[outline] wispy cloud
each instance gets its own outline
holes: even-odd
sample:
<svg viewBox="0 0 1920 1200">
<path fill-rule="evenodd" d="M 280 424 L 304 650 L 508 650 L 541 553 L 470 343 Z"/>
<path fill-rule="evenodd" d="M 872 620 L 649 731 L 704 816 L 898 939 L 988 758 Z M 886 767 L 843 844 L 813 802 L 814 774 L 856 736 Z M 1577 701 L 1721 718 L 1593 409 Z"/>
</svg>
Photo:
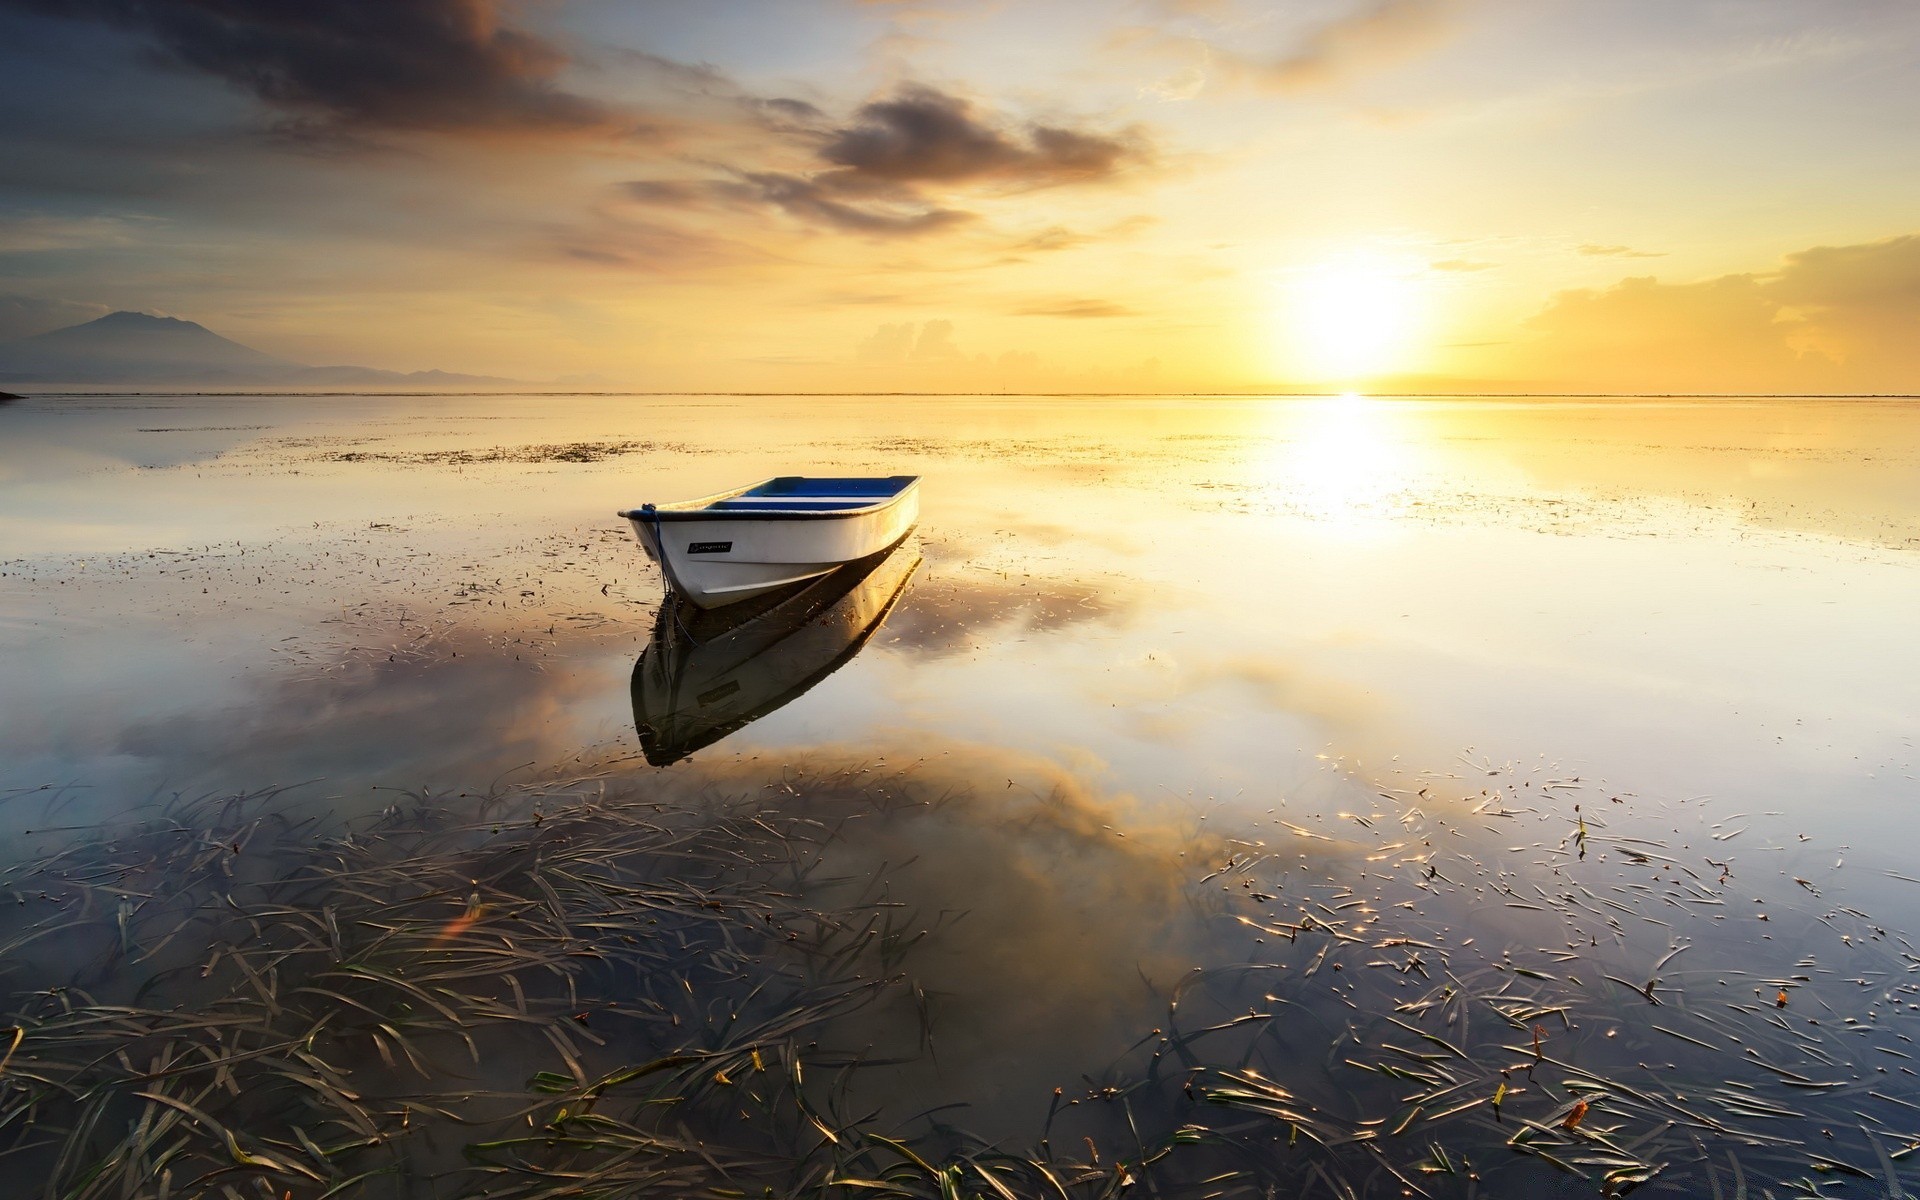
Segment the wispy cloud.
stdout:
<svg viewBox="0 0 1920 1200">
<path fill-rule="evenodd" d="M 29 214 L 10 217 L 0 217 L 0 253 L 98 249 L 127 246 L 134 244 L 143 228 L 157 223 L 122 217 Z"/>
<path fill-rule="evenodd" d="M 1017 310 L 1016 315 L 1074 318 L 1109 318 L 1136 315 L 1134 310 L 1126 306 L 1112 301 L 1099 299 L 1071 299 L 1031 305 Z"/>
<path fill-rule="evenodd" d="M 972 213 L 930 204 L 914 193 L 903 190 L 879 196 L 860 195 L 858 203 L 848 201 L 845 186 L 831 175 L 807 177 L 775 172 L 757 172 L 745 174 L 738 184 L 715 184 L 716 189 L 745 198 L 758 200 L 809 223 L 849 232 L 886 237 L 920 235 L 972 220 Z"/>
<path fill-rule="evenodd" d="M 1579 246 L 1578 251 L 1582 256 L 1604 257 L 1647 258 L 1664 256 L 1664 252 L 1654 252 L 1640 251 L 1625 245 L 1612 245 L 1587 243 Z"/>
<path fill-rule="evenodd" d="M 1300 93 L 1335 89 L 1367 74 L 1415 58 L 1446 41 L 1457 29 L 1456 15 L 1466 0 L 1367 0 L 1343 13 L 1293 33 L 1282 46 L 1262 48 L 1260 35 L 1211 6 L 1176 6 L 1175 24 L 1136 27 L 1117 35 L 1114 45 L 1141 49 L 1177 60 L 1181 64 L 1174 74 L 1145 89 L 1165 100 L 1189 100 L 1199 95 L 1214 78 L 1271 91 Z"/>
<path fill-rule="evenodd" d="M 1061 251 L 1092 244 L 1122 239 L 1136 235 L 1156 224 L 1158 218 L 1142 214 L 1128 217 L 1094 230 L 1074 229 L 1058 225 L 1049 226 L 1037 232 L 1020 238 L 1009 248 L 1017 254 Z"/>
<path fill-rule="evenodd" d="M 1379 0 L 1313 29 L 1290 50 L 1270 59 L 1241 58 L 1260 82 L 1277 89 L 1292 91 L 1326 88 L 1372 69 L 1411 58 L 1444 40 L 1452 31 L 1456 0 Z"/>
</svg>

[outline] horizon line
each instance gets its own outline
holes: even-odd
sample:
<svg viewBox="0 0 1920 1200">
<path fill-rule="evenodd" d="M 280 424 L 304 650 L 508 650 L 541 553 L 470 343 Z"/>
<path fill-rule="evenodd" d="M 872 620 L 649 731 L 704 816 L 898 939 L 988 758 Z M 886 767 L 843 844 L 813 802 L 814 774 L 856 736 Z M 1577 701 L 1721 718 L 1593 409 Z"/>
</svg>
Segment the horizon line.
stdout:
<svg viewBox="0 0 1920 1200">
<path fill-rule="evenodd" d="M 1234 391 L 1212 390 L 1176 391 L 908 391 L 582 390 L 530 390 L 526 389 L 381 391 L 359 390 L 270 391 L 254 389 L 210 391 L 48 391 L 14 394 L 21 398 L 230 398 L 363 397 L 410 398 L 476 396 L 581 397 L 884 398 L 891 397 L 1106 398 L 1322 399 L 1349 396 L 1371 399 L 1815 399 L 1918 400 L 1920 393 L 1714 392 L 1433 391 L 1411 392 L 1370 392 L 1358 389 L 1326 391 Z"/>
</svg>

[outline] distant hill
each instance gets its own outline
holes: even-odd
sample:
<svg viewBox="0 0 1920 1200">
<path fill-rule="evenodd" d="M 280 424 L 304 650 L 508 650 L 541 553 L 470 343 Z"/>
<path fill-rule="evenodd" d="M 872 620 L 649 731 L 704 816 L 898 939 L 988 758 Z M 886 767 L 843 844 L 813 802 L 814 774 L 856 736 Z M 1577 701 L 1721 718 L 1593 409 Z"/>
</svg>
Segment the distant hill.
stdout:
<svg viewBox="0 0 1920 1200">
<path fill-rule="evenodd" d="M 197 384 L 215 386 L 263 386 L 289 388 L 388 386 L 448 387 L 512 385 L 514 380 L 437 371 L 398 372 L 352 365 L 310 366 L 274 357 L 219 335 L 192 321 L 119 311 L 82 324 L 0 344 L 0 383 L 111 384 Z"/>
</svg>

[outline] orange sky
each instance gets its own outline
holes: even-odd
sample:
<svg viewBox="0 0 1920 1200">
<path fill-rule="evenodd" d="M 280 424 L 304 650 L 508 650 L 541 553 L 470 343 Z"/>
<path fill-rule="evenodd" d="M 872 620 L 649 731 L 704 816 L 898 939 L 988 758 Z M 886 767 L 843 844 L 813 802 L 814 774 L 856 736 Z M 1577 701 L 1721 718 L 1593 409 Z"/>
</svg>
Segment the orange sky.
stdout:
<svg viewBox="0 0 1920 1200">
<path fill-rule="evenodd" d="M 0 15 L 0 336 L 22 336 L 124 307 L 177 315 L 296 361 L 467 371 L 610 386 L 705 390 L 1227 390 L 1920 391 L 1920 9 L 1908 3 L 1435 0 L 1137 0 L 1111 4 L 659 3 L 398 0 L 381 6 L 194 0 L 158 7 L 3 0 Z"/>
</svg>

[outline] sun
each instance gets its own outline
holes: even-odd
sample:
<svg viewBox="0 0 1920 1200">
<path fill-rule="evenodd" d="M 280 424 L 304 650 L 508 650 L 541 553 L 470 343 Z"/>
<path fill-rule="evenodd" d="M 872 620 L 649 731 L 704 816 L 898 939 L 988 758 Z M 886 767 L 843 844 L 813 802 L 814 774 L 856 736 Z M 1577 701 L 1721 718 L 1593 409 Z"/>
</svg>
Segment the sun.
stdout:
<svg viewBox="0 0 1920 1200">
<path fill-rule="evenodd" d="M 1339 382 L 1374 377 L 1407 367 L 1416 349 L 1426 304 L 1418 272 L 1381 258 L 1353 256 L 1320 263 L 1289 275 L 1282 283 L 1284 297 L 1279 312 L 1289 369 L 1307 379 Z"/>
</svg>

